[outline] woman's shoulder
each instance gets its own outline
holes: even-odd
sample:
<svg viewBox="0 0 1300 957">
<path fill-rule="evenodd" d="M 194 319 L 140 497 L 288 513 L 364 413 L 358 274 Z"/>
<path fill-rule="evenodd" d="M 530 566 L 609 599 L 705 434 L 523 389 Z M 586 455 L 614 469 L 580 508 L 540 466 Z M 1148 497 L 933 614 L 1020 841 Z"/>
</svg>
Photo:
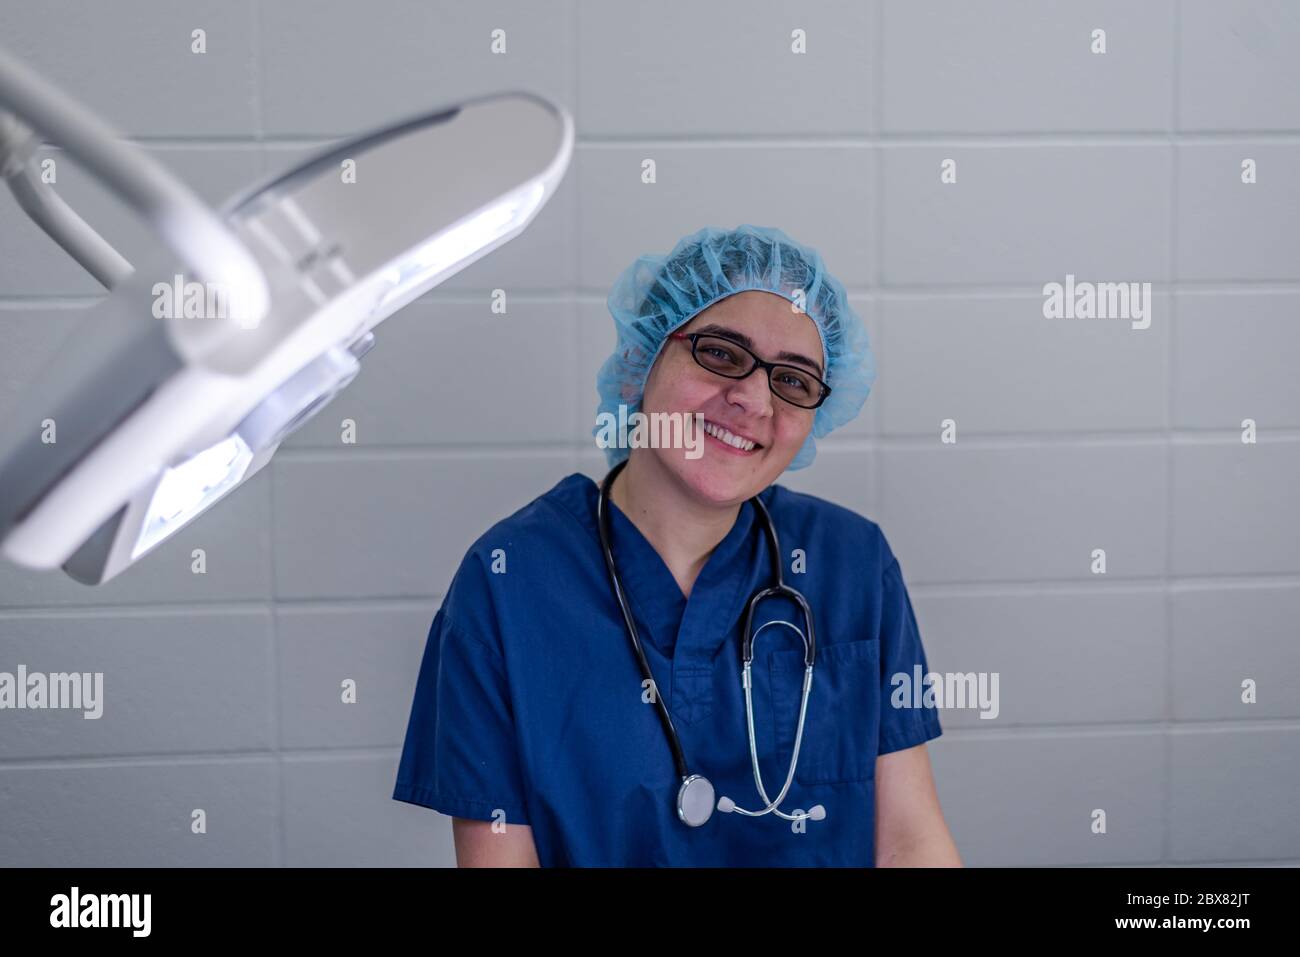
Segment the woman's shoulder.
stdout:
<svg viewBox="0 0 1300 957">
<path fill-rule="evenodd" d="M 468 546 L 445 590 L 441 612 L 457 629 L 494 645 L 512 594 L 536 592 L 539 576 L 554 575 L 566 554 L 580 547 L 584 534 L 579 516 L 585 496 L 594 492 L 594 482 L 583 473 L 571 473 L 544 492 L 495 521 Z"/>
<path fill-rule="evenodd" d="M 596 487 L 592 479 L 580 472 L 574 472 L 559 480 L 549 489 L 507 515 L 493 522 L 470 546 L 467 555 L 491 556 L 494 551 L 512 545 L 546 543 L 552 546 L 557 538 L 574 534 L 574 526 L 588 527 L 595 534 L 594 514 Z"/>
<path fill-rule="evenodd" d="M 894 559 L 880 524 L 856 511 L 827 498 L 774 483 L 761 495 L 784 535 L 803 535 L 817 540 L 821 547 L 833 549 L 861 557 L 875 556 L 883 568 Z"/>
<path fill-rule="evenodd" d="M 581 536 L 584 525 L 590 525 L 589 533 L 595 535 L 595 520 L 586 515 L 586 505 L 594 512 L 595 483 L 581 472 L 573 472 L 557 482 L 544 492 L 502 518 L 496 520 L 469 545 L 461 562 L 458 577 L 468 570 L 501 574 L 510 568 L 511 557 L 532 558 L 540 554 L 555 554 L 564 541 Z"/>
</svg>

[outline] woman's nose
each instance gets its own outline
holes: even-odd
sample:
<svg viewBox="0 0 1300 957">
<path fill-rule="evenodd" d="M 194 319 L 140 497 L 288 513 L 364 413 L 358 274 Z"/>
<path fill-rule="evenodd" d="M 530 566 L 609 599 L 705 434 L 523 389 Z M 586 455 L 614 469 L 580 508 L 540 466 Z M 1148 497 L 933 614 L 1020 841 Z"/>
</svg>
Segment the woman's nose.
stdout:
<svg viewBox="0 0 1300 957">
<path fill-rule="evenodd" d="M 732 380 L 727 391 L 728 400 L 743 407 L 750 413 L 761 416 L 772 415 L 774 397 L 771 391 L 765 370 L 755 369 L 751 374 L 742 379 Z"/>
</svg>

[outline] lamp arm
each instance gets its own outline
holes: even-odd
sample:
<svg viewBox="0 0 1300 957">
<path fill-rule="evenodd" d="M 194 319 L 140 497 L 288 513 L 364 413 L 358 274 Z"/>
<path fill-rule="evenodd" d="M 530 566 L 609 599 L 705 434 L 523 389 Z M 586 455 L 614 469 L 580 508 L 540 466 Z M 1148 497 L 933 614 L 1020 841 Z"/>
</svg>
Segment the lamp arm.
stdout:
<svg viewBox="0 0 1300 957">
<path fill-rule="evenodd" d="M 21 209 L 57 243 L 107 289 L 111 289 L 134 271 L 133 265 L 71 208 L 49 183 L 42 181 L 34 160 L 30 160 L 15 173 L 4 178 Z"/>
<path fill-rule="evenodd" d="M 145 220 L 185 265 L 204 280 L 221 284 L 242 302 L 249 315 L 258 320 L 266 314 L 270 297 L 265 275 L 253 255 L 220 218 L 194 191 L 146 152 L 118 138 L 110 127 L 4 50 L 0 48 L 0 107 L 47 139 L 63 148 Z"/>
</svg>

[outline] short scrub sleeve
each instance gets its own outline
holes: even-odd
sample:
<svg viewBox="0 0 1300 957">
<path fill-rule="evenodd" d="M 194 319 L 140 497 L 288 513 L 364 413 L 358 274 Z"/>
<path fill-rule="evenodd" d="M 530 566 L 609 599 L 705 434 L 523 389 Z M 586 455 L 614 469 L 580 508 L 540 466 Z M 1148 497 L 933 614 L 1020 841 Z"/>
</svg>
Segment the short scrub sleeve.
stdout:
<svg viewBox="0 0 1300 957">
<path fill-rule="evenodd" d="M 529 824 L 519 765 L 514 724 L 500 653 L 450 620 L 445 601 L 433 620 L 419 672 L 393 798 L 462 818 L 484 820 L 502 819 L 507 824 Z"/>
<path fill-rule="evenodd" d="M 899 686 L 894 675 L 906 674 L 906 683 L 902 686 L 910 691 L 915 679 L 917 665 L 922 678 L 928 671 L 927 662 L 915 616 L 897 559 L 890 555 L 882 580 L 882 613 L 880 629 L 882 683 L 880 733 L 878 755 L 919 745 L 943 734 L 936 707 L 896 707 L 895 700 L 902 697 L 908 705 L 913 704 L 913 696 L 895 694 Z M 919 698 L 926 688 L 923 683 L 917 694 Z"/>
</svg>

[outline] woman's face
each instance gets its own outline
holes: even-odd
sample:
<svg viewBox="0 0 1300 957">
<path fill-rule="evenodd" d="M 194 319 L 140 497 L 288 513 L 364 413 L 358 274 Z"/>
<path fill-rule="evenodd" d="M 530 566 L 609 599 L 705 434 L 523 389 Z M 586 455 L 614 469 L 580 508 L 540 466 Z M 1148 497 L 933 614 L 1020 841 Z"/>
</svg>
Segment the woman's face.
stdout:
<svg viewBox="0 0 1300 957">
<path fill-rule="evenodd" d="M 744 379 L 729 379 L 706 370 L 693 360 L 689 340 L 668 339 L 648 375 L 641 408 L 643 412 L 701 413 L 706 423 L 714 423 L 755 444 L 753 450 L 741 451 L 706 433 L 703 440 L 703 453 L 698 459 L 687 458 L 685 448 L 643 448 L 639 453 L 652 455 L 699 499 L 719 505 L 737 504 L 762 491 L 784 472 L 811 431 L 815 410 L 794 406 L 771 393 L 766 372 L 757 369 Z M 704 310 L 677 331 L 685 333 L 709 331 L 741 341 L 762 359 L 804 366 L 824 380 L 821 339 L 813 321 L 784 298 L 768 292 L 751 290 L 729 296 Z M 807 357 L 807 364 L 777 357 L 782 352 Z"/>
</svg>

